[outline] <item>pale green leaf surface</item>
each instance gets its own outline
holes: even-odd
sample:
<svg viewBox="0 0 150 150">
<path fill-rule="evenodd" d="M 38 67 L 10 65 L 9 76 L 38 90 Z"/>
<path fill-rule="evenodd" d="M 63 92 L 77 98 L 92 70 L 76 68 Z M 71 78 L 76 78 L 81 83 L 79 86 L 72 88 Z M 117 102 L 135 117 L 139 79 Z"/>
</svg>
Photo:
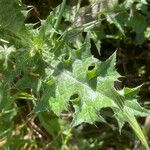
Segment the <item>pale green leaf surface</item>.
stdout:
<svg viewBox="0 0 150 150">
<path fill-rule="evenodd" d="M 114 53 L 111 57 L 104 62 L 100 62 L 96 59 L 92 57 L 88 57 L 84 60 L 76 59 L 72 65 L 72 72 L 65 69 L 63 69 L 55 76 L 56 82 L 56 90 L 55 97 L 49 99 L 49 104 L 51 109 L 58 115 L 65 110 L 67 111 L 69 107 L 69 100 L 73 106 L 75 110 L 73 117 L 73 125 L 77 125 L 83 123 L 81 122 L 93 123 L 96 121 L 105 121 L 99 112 L 101 108 L 109 107 L 113 109 L 121 131 L 121 129 L 125 122 L 127 122 L 131 125 L 133 129 L 137 134 L 137 135 L 145 145 L 147 144 L 141 129 L 140 129 L 134 116 L 135 115 L 143 116 L 148 115 L 148 112 L 144 109 L 134 100 L 126 100 L 125 95 L 120 94 L 113 86 L 114 82 L 119 76 L 115 69 L 116 56 Z M 135 90 L 128 91 L 130 90 L 125 90 L 126 94 L 132 96 L 132 91 L 134 94 Z M 92 66 L 91 70 L 88 68 Z M 71 99 L 75 96 L 74 100 Z"/>
<path fill-rule="evenodd" d="M 73 105 L 75 109 L 74 122 L 76 125 L 81 123 L 84 122 L 94 123 L 94 121 L 102 119 L 103 120 L 98 113 L 99 110 L 104 107 L 118 107 L 113 100 L 112 100 L 106 95 L 105 94 L 108 87 L 113 86 L 113 83 L 117 78 L 119 76 L 114 67 L 115 65 L 115 54 L 112 56 L 105 62 L 100 62 L 96 59 L 92 57 L 87 58 L 83 61 L 81 60 L 77 60 L 73 63 L 72 68 L 72 72 L 66 71 L 68 70 L 63 70 L 56 78 L 57 85 L 56 94 L 56 99 L 54 100 L 49 99 L 50 106 L 55 113 L 58 114 L 62 112 L 63 110 L 67 110 L 68 104 L 72 95 L 77 94 L 79 99 L 79 101 L 77 104 Z M 89 66 L 93 65 L 94 63 L 94 70 L 89 70 Z M 90 73 L 93 71 L 93 74 L 88 74 Z M 93 75 L 90 77 L 88 76 Z"/>
</svg>

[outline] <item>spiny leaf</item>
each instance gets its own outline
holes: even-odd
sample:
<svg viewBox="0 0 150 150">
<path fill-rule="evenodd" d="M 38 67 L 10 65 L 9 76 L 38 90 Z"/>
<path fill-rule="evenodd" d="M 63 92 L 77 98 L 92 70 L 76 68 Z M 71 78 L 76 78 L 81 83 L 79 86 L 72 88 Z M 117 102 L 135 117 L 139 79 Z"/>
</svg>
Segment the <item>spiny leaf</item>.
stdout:
<svg viewBox="0 0 150 150">
<path fill-rule="evenodd" d="M 83 60 L 76 59 L 72 65 L 72 72 L 63 68 L 55 77 L 56 83 L 56 88 L 55 97 L 49 99 L 49 104 L 51 109 L 58 115 L 65 110 L 67 111 L 69 107 L 69 102 L 71 101 L 75 111 L 73 115 L 73 125 L 77 125 L 83 123 L 81 122 L 93 123 L 96 121 L 104 121 L 104 119 L 99 112 L 101 108 L 109 107 L 113 109 L 116 115 L 116 120 L 117 118 L 121 131 L 121 128 L 125 122 L 128 122 L 136 133 L 138 133 L 137 135 L 141 140 L 143 144 L 147 147 L 145 138 L 140 128 L 135 119 L 134 115 L 138 114 L 140 116 L 147 115 L 150 113 L 138 105 L 136 101 L 132 100 L 128 101 L 125 97 L 125 94 L 121 95 L 118 91 L 114 89 L 113 84 L 115 80 L 119 77 L 119 74 L 116 72 L 115 67 L 116 56 L 114 53 L 109 59 L 104 62 L 100 62 L 96 59 L 92 57 L 88 57 Z M 72 101 L 75 94 L 76 96 Z M 126 94 L 130 94 L 127 91 Z"/>
<path fill-rule="evenodd" d="M 100 92 L 96 90 L 96 78 L 99 78 L 100 85 L 101 83 L 103 87 L 104 86 L 106 81 L 109 87 L 109 85 L 113 86 L 113 81 L 118 78 L 117 72 L 113 73 L 113 67 L 115 63 L 115 55 L 112 56 L 112 57 L 105 62 L 101 63 L 96 59 L 92 57 L 86 58 L 84 61 L 80 60 L 75 60 L 75 61 L 72 66 L 72 72 L 65 70 L 64 70 L 57 75 L 59 76 L 55 76 L 56 80 L 56 93 L 55 97 L 51 98 L 49 98 L 49 103 L 52 110 L 57 114 L 61 113 L 63 110 L 67 110 L 68 104 L 69 100 L 70 102 L 70 97 L 75 94 L 78 94 L 79 98 L 79 99 L 78 103 L 73 103 L 75 104 L 74 106 L 76 110 L 74 120 L 76 120 L 75 124 L 79 124 L 83 122 L 86 122 L 93 123 L 99 118 L 101 118 L 101 120 L 105 120 L 99 115 L 101 114 L 97 115 L 100 108 L 107 107 L 115 107 L 115 105 L 113 101 L 112 101 Z M 89 67 L 94 64 L 95 65 L 95 69 L 90 71 Z M 107 81 L 103 80 L 107 74 L 109 77 L 105 80 Z M 98 76 L 101 75 L 101 77 Z"/>
</svg>

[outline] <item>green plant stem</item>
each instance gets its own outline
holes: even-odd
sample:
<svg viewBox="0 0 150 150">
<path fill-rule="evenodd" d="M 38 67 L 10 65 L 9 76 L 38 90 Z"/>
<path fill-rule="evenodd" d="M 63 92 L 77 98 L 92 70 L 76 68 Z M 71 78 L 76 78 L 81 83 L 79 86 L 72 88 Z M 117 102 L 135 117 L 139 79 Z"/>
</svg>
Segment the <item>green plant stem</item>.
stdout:
<svg viewBox="0 0 150 150">
<path fill-rule="evenodd" d="M 150 149 L 148 143 L 144 134 L 137 121 L 135 117 L 128 114 L 128 112 L 126 112 L 126 116 L 130 125 L 136 134 L 137 136 L 141 141 L 141 142 L 146 149 L 147 150 L 149 150 Z"/>
<path fill-rule="evenodd" d="M 70 128 L 67 132 L 65 139 L 64 138 L 63 144 L 61 150 L 65 150 L 65 148 L 69 139 L 70 139 L 71 135 L 72 128 Z"/>
<path fill-rule="evenodd" d="M 60 10 L 57 21 L 56 22 L 54 26 L 55 30 L 57 31 L 61 22 L 64 9 L 66 4 L 66 0 L 63 0 L 63 1 L 61 5 Z M 50 39 L 53 39 L 56 34 L 54 33 L 56 32 L 52 32 L 51 36 L 50 34 Z"/>
</svg>

